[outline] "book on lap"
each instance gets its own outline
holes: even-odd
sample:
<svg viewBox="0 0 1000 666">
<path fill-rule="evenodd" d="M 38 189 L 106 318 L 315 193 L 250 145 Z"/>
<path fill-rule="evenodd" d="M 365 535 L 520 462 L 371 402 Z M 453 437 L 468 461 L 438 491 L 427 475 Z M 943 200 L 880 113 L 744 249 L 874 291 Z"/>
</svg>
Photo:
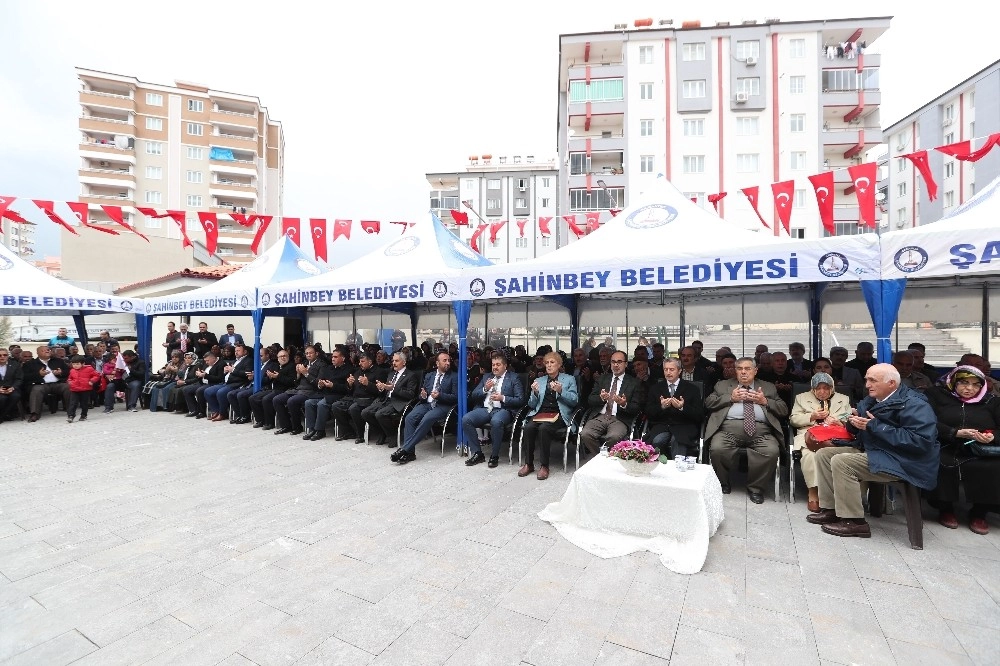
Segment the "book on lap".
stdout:
<svg viewBox="0 0 1000 666">
<path fill-rule="evenodd" d="M 553 423 L 557 421 L 561 418 L 559 412 L 540 412 L 532 417 L 532 422 L 547 423 Z"/>
</svg>

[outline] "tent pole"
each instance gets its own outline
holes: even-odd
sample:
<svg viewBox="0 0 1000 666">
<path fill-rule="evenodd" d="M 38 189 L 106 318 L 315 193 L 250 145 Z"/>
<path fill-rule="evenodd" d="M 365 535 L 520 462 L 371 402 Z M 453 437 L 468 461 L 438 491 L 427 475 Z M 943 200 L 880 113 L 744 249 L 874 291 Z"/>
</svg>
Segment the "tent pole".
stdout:
<svg viewBox="0 0 1000 666">
<path fill-rule="evenodd" d="M 686 344 L 686 328 L 687 324 L 686 319 L 686 298 L 684 294 L 681 293 L 679 305 L 679 321 L 680 325 L 679 330 L 679 348 L 683 348 Z M 665 333 L 664 336 L 665 351 L 669 356 L 669 346 L 667 342 L 667 336 Z"/>
<path fill-rule="evenodd" d="M 747 356 L 746 347 L 746 333 L 745 310 L 745 293 L 741 293 L 741 344 L 742 352 L 741 356 Z M 777 225 L 775 225 L 776 233 L 777 236 Z"/>
<path fill-rule="evenodd" d="M 984 281 L 982 288 L 982 306 L 981 329 L 981 354 L 986 361 L 989 361 L 990 342 L 989 333 L 990 317 L 989 290 L 989 283 Z"/>
<path fill-rule="evenodd" d="M 79 343 L 78 346 L 82 351 L 88 342 L 84 315 L 73 315 L 73 319 L 77 334 L 77 338 Z"/>
</svg>

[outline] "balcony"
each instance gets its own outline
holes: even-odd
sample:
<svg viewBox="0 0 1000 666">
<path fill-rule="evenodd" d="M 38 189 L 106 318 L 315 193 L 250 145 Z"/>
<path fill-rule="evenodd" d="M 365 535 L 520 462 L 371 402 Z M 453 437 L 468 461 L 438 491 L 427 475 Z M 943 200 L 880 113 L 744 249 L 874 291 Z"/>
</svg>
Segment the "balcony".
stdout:
<svg viewBox="0 0 1000 666">
<path fill-rule="evenodd" d="M 102 136 L 86 136 L 80 143 L 81 155 L 86 156 L 90 153 L 96 155 L 107 154 L 112 156 L 111 159 L 119 159 L 128 161 L 134 164 L 134 140 L 131 136 L 127 138 L 131 146 L 119 147 L 115 144 L 114 135 L 106 134 Z"/>
<path fill-rule="evenodd" d="M 847 90 L 824 90 L 821 95 L 821 103 L 823 107 L 849 107 L 853 108 L 858 106 L 859 96 L 859 89 L 849 89 Z M 872 108 L 880 106 L 881 102 L 881 91 L 878 89 L 865 89 L 863 92 L 863 108 Z"/>
<path fill-rule="evenodd" d="M 210 113 L 210 123 L 219 126 L 231 126 L 241 128 L 251 128 L 256 130 L 258 126 L 258 120 L 257 115 L 218 109 L 213 109 Z"/>
<path fill-rule="evenodd" d="M 234 192 L 234 196 L 240 196 L 239 192 L 245 192 L 249 189 L 256 189 L 255 185 L 248 177 L 244 182 L 223 176 L 218 176 L 209 184 L 212 189 L 224 190 L 223 193 Z"/>
<path fill-rule="evenodd" d="M 597 190 L 602 188 L 598 183 L 599 180 L 603 181 L 608 188 L 618 188 L 625 187 L 627 180 L 626 176 L 622 173 L 617 174 L 609 172 L 592 172 L 587 174 L 568 175 L 566 186 L 570 189 L 586 188 L 588 184 L 588 175 L 589 177 L 589 183 L 592 190 Z"/>
<path fill-rule="evenodd" d="M 225 186 L 211 184 L 209 190 L 209 194 L 221 201 L 232 202 L 233 205 L 240 206 L 247 206 L 251 205 L 257 201 L 256 189 L 243 188 L 219 189 Z"/>
<path fill-rule="evenodd" d="M 236 205 L 235 207 L 237 210 L 233 211 L 234 205 L 221 206 L 214 204 L 222 202 L 213 202 L 213 204 L 209 209 L 210 212 L 221 214 L 229 214 L 234 212 L 247 215 L 253 214 L 257 214 L 255 209 L 248 207 Z"/>
<path fill-rule="evenodd" d="M 860 219 L 860 210 L 858 205 L 835 205 L 834 208 L 833 217 L 835 222 L 858 222 Z"/>
<path fill-rule="evenodd" d="M 131 189 L 136 189 L 136 181 L 135 176 L 130 169 L 92 168 L 83 168 L 78 171 L 79 181 L 84 184 L 90 185 L 114 187 L 127 187 Z"/>
<path fill-rule="evenodd" d="M 133 98 L 129 96 L 111 93 L 100 92 L 92 90 L 81 90 L 79 100 L 82 105 L 87 106 L 122 109 L 123 110 L 130 110 L 134 109 L 135 102 Z"/>
<path fill-rule="evenodd" d="M 625 66 L 621 62 L 613 63 L 594 63 L 589 63 L 591 79 L 618 78 L 625 78 Z M 567 73 L 569 80 L 585 80 L 587 76 L 587 63 L 578 62 L 578 63 L 569 67 Z"/>
<path fill-rule="evenodd" d="M 88 116 L 81 116 L 79 120 L 79 128 L 84 131 L 90 131 L 110 133 L 115 134 L 134 135 L 135 128 L 130 116 L 128 119 L 123 119 L 90 115 Z"/>
<path fill-rule="evenodd" d="M 570 118 L 570 127 L 582 126 L 587 127 L 588 123 L 584 122 L 584 119 L 598 117 L 615 118 L 620 126 L 623 122 L 625 110 L 625 100 L 616 101 L 582 102 L 569 102 L 567 108 L 567 114 Z M 573 120 L 580 120 L 579 124 Z"/>
<path fill-rule="evenodd" d="M 84 193 L 79 196 L 79 201 L 96 205 L 134 205 L 134 200 L 133 189 L 127 192 L 114 194 L 104 194 Z"/>
<path fill-rule="evenodd" d="M 257 141 L 255 137 L 224 133 L 220 133 L 209 136 L 209 145 L 214 146 L 228 148 L 245 153 L 250 152 L 256 155 Z"/>
<path fill-rule="evenodd" d="M 588 139 L 590 142 L 591 152 L 610 151 L 624 151 L 625 143 L 623 133 L 620 129 L 616 132 L 614 131 L 606 132 L 612 136 L 606 136 L 604 132 L 589 136 L 580 136 L 578 133 L 568 139 L 568 152 L 586 152 Z"/>
</svg>

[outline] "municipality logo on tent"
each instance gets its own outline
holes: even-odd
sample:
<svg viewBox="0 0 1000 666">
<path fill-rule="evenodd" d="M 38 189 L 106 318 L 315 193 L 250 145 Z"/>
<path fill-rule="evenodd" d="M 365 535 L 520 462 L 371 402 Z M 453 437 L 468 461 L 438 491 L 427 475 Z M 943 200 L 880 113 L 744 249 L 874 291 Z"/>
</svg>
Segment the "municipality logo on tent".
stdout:
<svg viewBox="0 0 1000 666">
<path fill-rule="evenodd" d="M 14 268 L 14 262 L 7 257 L 0 255 L 0 270 L 8 270 Z"/>
<path fill-rule="evenodd" d="M 664 226 L 675 220 L 678 215 L 678 211 L 669 205 L 663 204 L 651 204 L 639 208 L 630 214 L 625 219 L 626 226 L 635 229 L 649 229 Z"/>
<path fill-rule="evenodd" d="M 398 240 L 385 249 L 384 254 L 387 256 L 399 256 L 413 251 L 420 243 L 420 238 L 413 236 L 409 236 Z"/>
</svg>

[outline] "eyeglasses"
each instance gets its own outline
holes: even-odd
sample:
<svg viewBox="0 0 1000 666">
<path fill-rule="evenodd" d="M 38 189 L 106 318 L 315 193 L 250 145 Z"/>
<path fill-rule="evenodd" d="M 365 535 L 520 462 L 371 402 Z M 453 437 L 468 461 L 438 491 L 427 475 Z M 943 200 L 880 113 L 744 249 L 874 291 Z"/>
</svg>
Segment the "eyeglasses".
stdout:
<svg viewBox="0 0 1000 666">
<path fill-rule="evenodd" d="M 627 362 L 627 361 L 623 359 L 619 359 L 617 360 L 613 359 L 612 358 L 611 363 L 616 364 L 623 364 Z"/>
</svg>

